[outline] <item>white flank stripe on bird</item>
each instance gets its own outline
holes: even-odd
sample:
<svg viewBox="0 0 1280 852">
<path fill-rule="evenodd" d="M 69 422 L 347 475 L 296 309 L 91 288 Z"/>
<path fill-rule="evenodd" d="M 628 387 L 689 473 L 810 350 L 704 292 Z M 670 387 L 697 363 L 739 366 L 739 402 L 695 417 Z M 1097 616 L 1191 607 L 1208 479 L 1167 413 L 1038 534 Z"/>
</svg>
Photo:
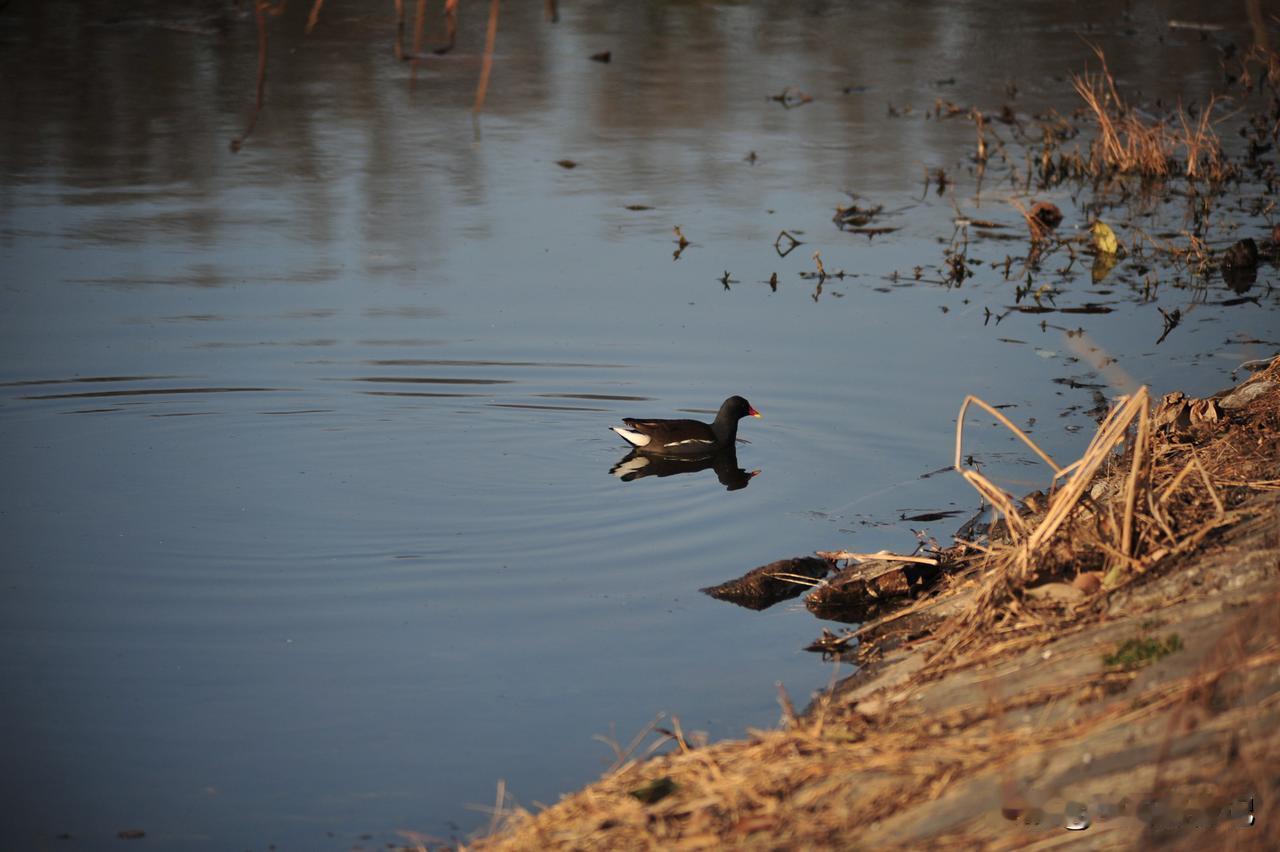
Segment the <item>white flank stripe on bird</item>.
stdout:
<svg viewBox="0 0 1280 852">
<path fill-rule="evenodd" d="M 648 445 L 651 439 L 650 437 L 641 433 L 629 430 L 619 426 L 609 427 L 625 440 L 635 446 L 642 447 Z"/>
</svg>

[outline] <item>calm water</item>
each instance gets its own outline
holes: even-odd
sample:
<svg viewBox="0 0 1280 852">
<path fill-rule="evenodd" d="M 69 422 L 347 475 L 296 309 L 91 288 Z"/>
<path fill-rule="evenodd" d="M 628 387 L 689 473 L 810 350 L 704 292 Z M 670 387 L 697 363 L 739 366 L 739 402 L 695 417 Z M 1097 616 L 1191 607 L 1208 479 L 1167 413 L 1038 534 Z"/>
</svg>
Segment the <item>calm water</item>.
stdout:
<svg viewBox="0 0 1280 852">
<path fill-rule="evenodd" d="M 536 3 L 504 3 L 487 109 L 471 119 L 487 4 L 465 2 L 457 49 L 410 74 L 392 55 L 390 2 L 329 2 L 308 38 L 302 2 L 273 24 L 267 106 L 243 151 L 230 153 L 252 101 L 257 44 L 253 17 L 210 3 L 13 3 L 0 14 L 0 435 L 3 441 L 0 743 L 6 756 L 0 842 L 5 848 L 100 848 L 135 827 L 166 849 L 374 847 L 409 829 L 443 839 L 482 827 L 499 778 L 522 805 L 548 801 L 597 775 L 613 758 L 595 734 L 626 741 L 662 711 L 718 738 L 777 721 L 774 680 L 802 701 L 834 672 L 802 649 L 822 628 L 798 603 L 751 613 L 697 593 L 762 563 L 830 547 L 911 549 L 917 528 L 944 540 L 959 522 L 901 522 L 905 513 L 978 507 L 958 476 L 919 477 L 950 463 L 954 415 L 965 392 L 1002 404 L 1051 452 L 1070 460 L 1091 433 L 1092 392 L 1054 379 L 1104 383 L 1080 355 L 1095 346 L 1140 382 L 1201 393 L 1225 385 L 1240 361 L 1273 354 L 1279 337 L 1273 268 L 1264 267 L 1251 302 L 1228 306 L 1221 281 L 1142 303 L 1121 280 L 1096 286 L 1078 269 L 1058 304 L 1109 303 L 1109 315 L 1018 315 L 983 323 L 1014 302 L 1014 284 L 988 265 L 959 289 L 908 279 L 917 265 L 934 281 L 953 231 L 953 197 L 922 194 L 924 169 L 946 168 L 963 212 L 1021 227 L 1008 182 L 972 175 L 973 123 L 927 115 L 938 99 L 1029 115 L 1077 106 L 1065 76 L 1087 63 L 1086 28 L 1131 92 L 1196 103 L 1221 84 L 1220 45 L 1249 38 L 1242 12 L 1192 2 L 1117 14 L 1115 4 L 894 4 L 566 3 L 554 25 Z M 622 482 L 609 474 L 626 449 L 606 427 L 624 416 L 707 416 L 729 393 L 745 394 L 765 417 L 743 423 L 740 465 L 760 472 L 745 489 L 726 491 L 713 472 Z M 838 231 L 830 219 L 849 191 L 886 209 L 876 224 L 900 229 L 872 240 Z M 1002 433 L 977 448 L 1014 490 L 1041 480 Z M 1022 239 L 973 241 L 969 256 L 990 264 L 1026 250 Z M 1040 195 L 1063 206 L 1066 232 L 1089 220 L 1068 188 Z M 812 251 L 845 276 L 814 289 Z M 1164 27 L 1170 16 L 1226 25 L 1210 34 Z M 769 98 L 790 86 L 814 99 L 791 109 Z M 782 258 L 773 243 L 783 228 L 806 243 Z M 1165 342 L 1157 306 L 1186 314 Z M 1228 215 L 1222 229 L 1257 235 L 1258 223 Z M 693 242 L 673 261 L 675 225 Z"/>
</svg>

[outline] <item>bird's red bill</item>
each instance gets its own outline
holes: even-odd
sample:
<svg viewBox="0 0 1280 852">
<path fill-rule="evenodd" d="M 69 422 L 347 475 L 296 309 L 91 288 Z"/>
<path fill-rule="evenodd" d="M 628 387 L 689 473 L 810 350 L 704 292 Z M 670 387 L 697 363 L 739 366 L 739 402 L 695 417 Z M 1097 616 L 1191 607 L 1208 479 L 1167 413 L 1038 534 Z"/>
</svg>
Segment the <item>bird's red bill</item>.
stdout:
<svg viewBox="0 0 1280 852">
<path fill-rule="evenodd" d="M 757 418 L 761 418 L 762 416 L 757 410 L 749 406 L 749 414 Z"/>
</svg>

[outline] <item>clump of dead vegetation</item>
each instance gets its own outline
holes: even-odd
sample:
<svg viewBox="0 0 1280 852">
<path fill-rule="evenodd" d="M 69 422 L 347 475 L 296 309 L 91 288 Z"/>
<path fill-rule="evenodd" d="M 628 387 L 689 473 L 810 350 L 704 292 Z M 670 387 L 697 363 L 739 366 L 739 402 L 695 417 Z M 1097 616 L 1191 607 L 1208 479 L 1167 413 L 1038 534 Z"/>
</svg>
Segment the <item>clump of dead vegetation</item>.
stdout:
<svg viewBox="0 0 1280 852">
<path fill-rule="evenodd" d="M 1008 103 L 996 114 L 950 104 L 936 108 L 937 117 L 966 116 L 975 123 L 977 138 L 973 159 L 980 188 L 989 165 L 1003 163 L 1010 183 L 1029 193 L 1034 186 L 1045 190 L 1071 181 L 1090 182 L 1111 192 L 1116 178 L 1137 178 L 1145 185 L 1180 178 L 1214 187 L 1241 176 L 1241 164 L 1231 161 L 1217 127 L 1238 114 L 1223 107 L 1238 98 L 1214 95 L 1205 104 L 1139 105 L 1126 100 L 1101 48 L 1091 45 L 1100 67 L 1070 76 L 1072 87 L 1081 99 L 1081 107 L 1068 116 L 1051 110 L 1035 116 L 1032 127 L 1025 126 L 1024 120 Z M 1237 54 L 1229 69 L 1224 59 L 1224 70 L 1229 85 L 1239 83 L 1243 96 L 1266 91 L 1271 97 L 1270 109 L 1257 111 L 1252 118 L 1263 122 L 1251 129 L 1246 165 L 1258 166 L 1257 157 L 1280 140 L 1280 55 L 1263 44 L 1255 44 L 1248 52 Z M 1086 134 L 1081 118 L 1093 125 L 1087 151 L 1067 147 L 1068 141 Z M 1003 138 L 999 125 L 1007 126 L 1013 139 Z M 1125 187 L 1123 193 L 1144 192 Z M 1018 162 L 1019 147 L 1025 162 Z M 940 178 L 939 191 L 946 185 Z"/>
<path fill-rule="evenodd" d="M 1175 391 L 1153 406 L 1146 388 L 1119 399 L 1106 415 L 1081 459 L 1062 467 L 999 410 L 974 397 L 966 397 L 957 419 L 954 466 L 991 508 L 993 517 L 978 536 L 962 529 L 954 545 L 929 555 L 940 570 L 927 578 L 929 585 L 942 584 L 943 593 L 900 602 L 890 615 L 869 620 L 844 635 L 827 634 L 810 648 L 837 655 L 861 642 L 854 659 L 863 664 L 875 658 L 875 644 L 866 641 L 901 621 L 926 630 L 938 639 L 929 665 L 954 662 L 976 647 L 996 644 L 1004 651 L 1041 642 L 1044 634 L 1126 587 L 1139 582 L 1173 558 L 1192 551 L 1218 530 L 1240 523 L 1255 511 L 1245 504 L 1248 495 L 1280 489 L 1275 435 L 1280 433 L 1280 362 L 1278 358 L 1269 368 L 1221 399 L 1192 399 Z M 1034 452 L 1053 471 L 1050 487 L 1018 499 L 965 462 L 964 429 L 969 406 L 981 408 Z M 1083 601 L 1069 609 L 1042 606 L 1027 592 L 1038 585 L 1069 582 Z M 1266 391 L 1269 402 L 1251 407 L 1250 432 L 1257 435 L 1256 442 L 1238 432 L 1217 433 L 1232 413 Z M 845 568 L 843 573 L 883 575 L 895 558 L 877 553 L 875 561 Z M 898 557 L 897 571 L 918 570 L 917 557 Z M 883 609 L 884 592 L 865 595 Z M 966 595 L 951 599 L 948 592 L 964 585 Z M 857 554 L 819 553 L 834 560 Z M 827 585 L 842 585 L 840 572 Z"/>
<path fill-rule="evenodd" d="M 1236 508 L 1241 495 L 1252 489 L 1275 489 L 1275 460 L 1265 453 L 1249 458 L 1234 442 L 1214 441 L 1199 449 L 1187 439 L 1193 430 L 1203 431 L 1224 419 L 1222 404 L 1214 400 L 1187 400 L 1182 394 L 1171 394 L 1154 410 L 1145 387 L 1116 404 L 1105 418 L 1083 456 L 1069 466 L 1060 466 L 999 411 L 973 397 L 966 398 L 958 418 L 955 467 L 999 514 L 1001 536 L 984 544 L 969 543 L 985 555 L 984 576 L 972 601 L 946 625 L 942 654 L 954 653 L 976 641 L 1048 622 L 1021 606 L 1021 591 L 1034 583 L 1065 578 L 1084 588 L 1100 588 L 1103 594 L 1137 581 L 1164 560 L 1192 550 L 1216 530 L 1239 522 L 1250 510 Z M 986 410 L 1029 447 L 1054 470 L 1050 494 L 1021 507 L 994 482 L 962 463 L 964 416 L 970 404 Z M 1280 407 L 1262 412 L 1271 425 L 1280 428 Z M 1275 381 L 1260 376 L 1255 382 Z"/>
<path fill-rule="evenodd" d="M 1146 119 L 1121 97 L 1102 50 L 1094 47 L 1101 66 L 1101 71 L 1072 75 L 1073 86 L 1093 115 L 1098 134 L 1092 144 L 1088 164 L 1094 174 L 1121 173 L 1162 180 L 1180 171 L 1189 179 L 1205 179 L 1217 183 L 1233 175 L 1233 167 L 1224 153 L 1221 141 L 1212 125 L 1217 100 L 1213 99 L 1194 116 L 1180 103 L 1170 119 Z"/>
<path fill-rule="evenodd" d="M 1067 116 L 1051 110 L 1027 116 L 1006 103 L 998 113 L 939 104 L 937 117 L 966 116 L 976 124 L 977 144 L 971 157 L 978 198 L 992 178 L 1013 190 L 1005 200 L 1021 215 L 1030 241 L 1024 253 L 983 257 L 996 242 L 1014 240 L 1007 223 L 974 218 L 956 206 L 956 230 L 939 265 L 915 267 L 912 276 L 894 271 L 890 281 L 911 280 L 958 288 L 984 266 L 1003 271 L 1004 280 L 1017 283 L 1013 304 L 987 308 L 986 320 L 998 323 L 1011 313 L 1107 313 L 1114 309 L 1108 303 L 1058 304 L 1059 295 L 1071 299 L 1081 262 L 1088 263 L 1094 285 L 1107 278 L 1127 288 L 1130 299 L 1155 302 L 1162 289 L 1195 290 L 1208 286 L 1220 269 L 1240 298 L 1250 301 L 1256 263 L 1236 264 L 1223 248 L 1241 242 L 1241 217 L 1231 216 L 1231 207 L 1252 221 L 1273 225 L 1280 174 L 1268 154 L 1280 146 L 1280 55 L 1261 42 L 1244 53 L 1226 45 L 1222 61 L 1227 90 L 1197 104 L 1136 102 L 1126 97 L 1103 52 L 1095 46 L 1096 68 L 1070 77 L 1081 104 Z M 1055 191 L 1066 184 L 1090 193 L 1077 210 L 1064 210 L 1034 193 Z M 1280 257 L 1280 237 L 1253 235 L 1260 256 Z M 1160 311 L 1166 323 L 1151 337 L 1161 343 L 1180 322 L 1179 310 Z M 1181 224 L 1149 232 L 1148 218 L 1170 224 L 1178 206 L 1183 208 Z M 940 173 L 936 181 L 940 195 L 950 182 Z M 934 179 L 925 171 L 925 194 Z"/>
</svg>

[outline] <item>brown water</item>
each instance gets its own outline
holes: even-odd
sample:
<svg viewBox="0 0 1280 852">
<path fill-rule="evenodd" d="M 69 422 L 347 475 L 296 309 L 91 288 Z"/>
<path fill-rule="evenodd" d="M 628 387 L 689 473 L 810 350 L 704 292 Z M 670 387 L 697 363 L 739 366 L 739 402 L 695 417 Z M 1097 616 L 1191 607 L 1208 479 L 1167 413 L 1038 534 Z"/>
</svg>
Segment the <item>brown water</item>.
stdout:
<svg viewBox="0 0 1280 852">
<path fill-rule="evenodd" d="M 975 276 L 956 289 L 937 283 L 956 210 L 1022 227 L 999 174 L 975 182 L 972 122 L 932 116 L 937 99 L 1025 116 L 1077 106 L 1066 77 L 1092 57 L 1081 31 L 1104 47 L 1126 91 L 1196 103 L 1221 84 L 1222 45 L 1248 42 L 1243 13 L 1214 4 L 1002 3 L 564 3 L 558 24 L 542 20 L 542 3 L 504 4 L 486 110 L 472 120 L 487 4 L 464 3 L 457 49 L 411 72 L 392 55 L 391 2 L 329 2 L 308 38 L 302 2 L 273 23 L 266 108 L 241 152 L 229 151 L 252 103 L 257 44 L 253 19 L 230 3 L 13 3 L 0 10 L 0 427 L 3 443 L 0 739 L 6 756 L 4 848 L 100 848 L 134 827 L 165 849 L 376 847 L 406 829 L 444 838 L 483 826 L 499 778 L 520 803 L 547 802 L 599 773 L 613 758 L 597 733 L 625 741 L 662 711 L 716 738 L 777 721 L 774 680 L 802 699 L 834 673 L 801 649 L 821 628 L 798 604 L 756 613 L 715 602 L 696 591 L 770 560 L 830 548 L 909 550 L 918 531 L 944 539 L 958 523 L 901 521 L 913 513 L 978 507 L 957 476 L 921 476 L 951 463 L 954 415 L 965 392 L 999 403 L 1055 456 L 1072 459 L 1088 439 L 1094 395 L 1090 345 L 1155 390 L 1222 387 L 1242 360 L 1274 354 L 1279 333 L 1273 268 L 1235 305 L 1220 280 L 1164 287 L 1147 302 L 1124 273 L 1094 286 L 1085 267 L 1056 277 L 1059 307 L 1104 303 L 1110 314 L 1002 314 L 1016 296 L 995 264 L 1027 250 L 1023 239 L 974 241 Z M 609 474 L 626 449 L 606 427 L 621 418 L 712 411 L 732 392 L 746 395 L 765 417 L 744 422 L 738 464 L 761 474 L 730 491 L 713 470 L 624 482 Z M 1019 447 L 993 431 L 981 457 L 1015 489 L 1044 481 Z M 851 193 L 886 210 L 877 223 L 899 230 L 870 239 L 837 230 L 830 217 Z M 1086 193 L 1042 192 L 1066 212 L 1065 232 L 1087 224 Z M 1261 222 L 1227 213 L 1220 232 L 1260 233 Z M 947 170 L 950 194 L 924 192 L 924 171 Z M 1168 17 L 1222 24 L 1220 32 L 1167 28 Z M 812 252 L 846 277 L 814 282 Z M 783 228 L 805 243 L 783 258 L 773 244 Z M 814 99 L 791 108 L 771 98 L 790 86 Z M 1159 307 L 1186 315 L 1164 342 Z M 1176 200 L 1155 212 L 1177 231 Z M 675 261 L 674 225 L 692 242 Z"/>
</svg>

